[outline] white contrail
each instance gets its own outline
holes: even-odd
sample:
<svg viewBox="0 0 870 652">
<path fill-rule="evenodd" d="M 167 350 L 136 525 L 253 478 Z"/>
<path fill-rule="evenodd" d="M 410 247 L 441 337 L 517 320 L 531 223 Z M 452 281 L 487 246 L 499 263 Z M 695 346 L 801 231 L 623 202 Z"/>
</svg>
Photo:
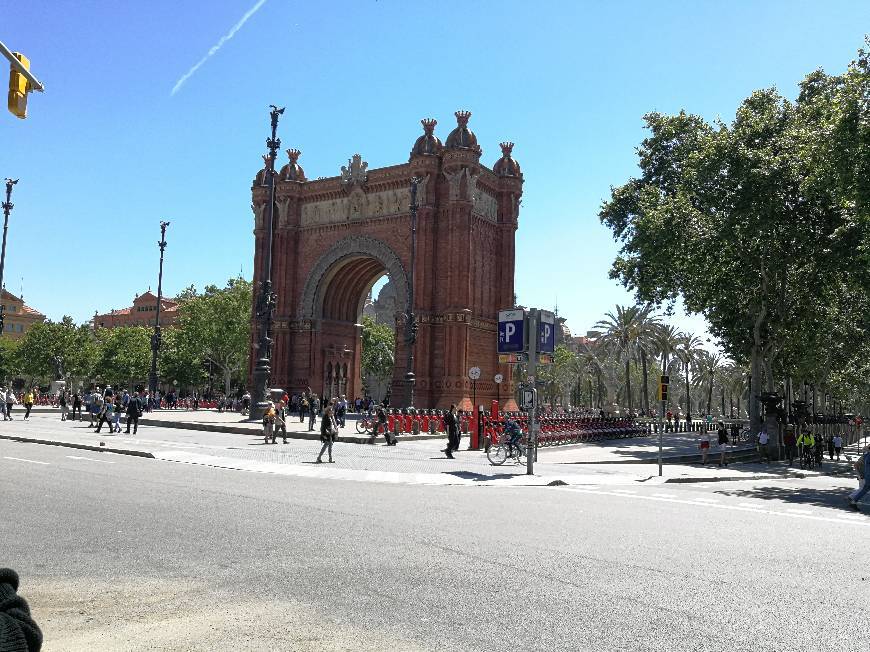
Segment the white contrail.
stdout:
<svg viewBox="0 0 870 652">
<path fill-rule="evenodd" d="M 250 8 L 236 24 L 231 28 L 229 32 L 225 35 L 213 46 L 209 50 L 206 55 L 178 80 L 171 91 L 170 96 L 173 96 L 194 73 L 243 27 L 243 26 L 263 5 L 268 0 L 258 0 L 254 6 Z"/>
</svg>

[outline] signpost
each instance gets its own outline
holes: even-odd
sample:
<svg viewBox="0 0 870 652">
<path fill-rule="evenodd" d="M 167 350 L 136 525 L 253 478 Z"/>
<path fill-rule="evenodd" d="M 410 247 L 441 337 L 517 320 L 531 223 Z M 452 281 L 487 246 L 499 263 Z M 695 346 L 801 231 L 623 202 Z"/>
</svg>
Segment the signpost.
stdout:
<svg viewBox="0 0 870 652">
<path fill-rule="evenodd" d="M 476 382 L 481 376 L 481 371 L 479 367 L 473 367 L 469 370 L 468 375 L 472 382 L 473 398 L 473 410 L 477 411 L 476 396 Z"/>
<path fill-rule="evenodd" d="M 526 333 L 525 324 L 526 318 L 525 311 L 521 309 L 514 310 L 506 310 L 498 312 L 498 354 L 520 353 L 526 350 Z"/>
<path fill-rule="evenodd" d="M 555 347 L 555 314 L 551 312 L 542 310 L 535 310 L 532 312 L 537 312 L 538 320 L 537 331 L 538 335 L 537 348 L 537 353 L 554 353 Z"/>
<path fill-rule="evenodd" d="M 500 385 L 504 379 L 503 374 L 499 373 L 494 376 L 494 381 L 497 387 L 497 401 L 500 405 Z"/>
</svg>

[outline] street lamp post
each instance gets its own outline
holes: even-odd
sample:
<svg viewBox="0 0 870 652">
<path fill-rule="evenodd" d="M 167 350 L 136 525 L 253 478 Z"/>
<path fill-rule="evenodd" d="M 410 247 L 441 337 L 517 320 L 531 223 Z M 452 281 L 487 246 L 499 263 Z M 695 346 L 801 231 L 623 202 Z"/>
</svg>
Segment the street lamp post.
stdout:
<svg viewBox="0 0 870 652">
<path fill-rule="evenodd" d="M 407 350 L 407 370 L 405 374 L 406 392 L 406 408 L 412 408 L 414 403 L 415 376 L 414 369 L 414 348 L 417 332 L 417 325 L 414 310 L 414 277 L 416 250 L 416 226 L 418 206 L 417 201 L 417 190 L 420 179 L 416 176 L 411 178 L 410 192 L 411 238 L 409 281 L 406 316 L 406 331 L 405 335 Z"/>
<path fill-rule="evenodd" d="M 2 292 L 5 263 L 5 257 L 9 216 L 13 207 L 11 200 L 11 195 L 13 186 L 18 183 L 18 179 L 13 180 L 8 178 L 6 180 L 6 200 L 2 205 L 4 216 L 4 221 L 2 241 L 2 252 L 0 252 L 0 292 Z M 0 336 L 4 329 L 4 310 L 5 306 L 0 300 Z"/>
<path fill-rule="evenodd" d="M 167 221 L 160 221 L 161 239 L 158 243 L 160 251 L 157 304 L 156 306 L 155 325 L 151 340 L 151 364 L 149 376 L 149 394 L 152 401 L 156 399 L 157 387 L 158 382 L 157 367 L 158 352 L 161 344 L 160 308 L 162 301 L 162 280 L 164 256 L 164 252 L 167 244 L 165 238 L 166 228 L 170 223 Z"/>
<path fill-rule="evenodd" d="M 273 292 L 271 279 L 274 219 L 275 189 L 275 162 L 281 142 L 277 135 L 277 128 L 279 117 L 285 109 L 271 105 L 270 117 L 271 121 L 271 136 L 266 142 L 269 153 L 267 157 L 267 174 L 269 190 L 269 202 L 267 224 L 267 232 L 264 267 L 264 274 L 257 303 L 258 339 L 258 347 L 259 357 L 253 373 L 252 402 L 249 419 L 253 421 L 261 419 L 268 409 L 268 393 L 271 377 L 272 340 L 270 336 L 273 312 L 277 300 Z"/>
</svg>

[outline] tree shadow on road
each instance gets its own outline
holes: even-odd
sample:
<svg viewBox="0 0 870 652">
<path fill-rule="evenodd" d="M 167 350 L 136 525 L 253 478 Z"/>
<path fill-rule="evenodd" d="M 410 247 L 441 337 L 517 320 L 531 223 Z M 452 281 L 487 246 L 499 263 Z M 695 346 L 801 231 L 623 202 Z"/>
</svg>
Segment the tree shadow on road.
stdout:
<svg viewBox="0 0 870 652">
<path fill-rule="evenodd" d="M 852 512 L 848 502 L 848 495 L 852 488 L 781 487 L 772 487 L 768 486 L 743 489 L 727 490 L 718 490 L 713 493 L 727 496 L 768 500 L 775 500 L 791 504 L 821 507 L 843 511 Z"/>
<path fill-rule="evenodd" d="M 485 474 L 468 471 L 444 471 L 443 473 L 463 479 L 478 481 L 487 481 L 512 478 L 522 474 L 498 473 L 489 475 Z"/>
</svg>

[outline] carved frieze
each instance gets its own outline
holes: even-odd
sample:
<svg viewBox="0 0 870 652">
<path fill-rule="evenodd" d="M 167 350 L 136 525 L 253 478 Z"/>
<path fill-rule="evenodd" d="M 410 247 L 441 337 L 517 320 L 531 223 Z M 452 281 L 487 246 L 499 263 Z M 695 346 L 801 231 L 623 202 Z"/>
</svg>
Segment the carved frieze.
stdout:
<svg viewBox="0 0 870 652">
<path fill-rule="evenodd" d="M 302 206 L 301 226 L 306 227 L 319 226 L 365 219 L 391 216 L 407 213 L 410 202 L 410 189 L 406 188 L 385 190 L 380 192 L 365 192 L 356 185 L 346 198 L 332 199 L 307 203 Z M 418 203 L 420 194 L 418 185 Z"/>
<path fill-rule="evenodd" d="M 251 204 L 251 208 L 254 214 L 255 220 L 255 224 L 254 226 L 255 230 L 262 230 L 265 226 L 265 220 L 264 216 L 266 207 L 266 204 L 258 204 L 260 205 Z"/>
<path fill-rule="evenodd" d="M 497 221 L 497 199 L 478 186 L 475 186 L 475 190 L 473 198 L 473 212 L 489 221 L 493 222 Z"/>
</svg>

